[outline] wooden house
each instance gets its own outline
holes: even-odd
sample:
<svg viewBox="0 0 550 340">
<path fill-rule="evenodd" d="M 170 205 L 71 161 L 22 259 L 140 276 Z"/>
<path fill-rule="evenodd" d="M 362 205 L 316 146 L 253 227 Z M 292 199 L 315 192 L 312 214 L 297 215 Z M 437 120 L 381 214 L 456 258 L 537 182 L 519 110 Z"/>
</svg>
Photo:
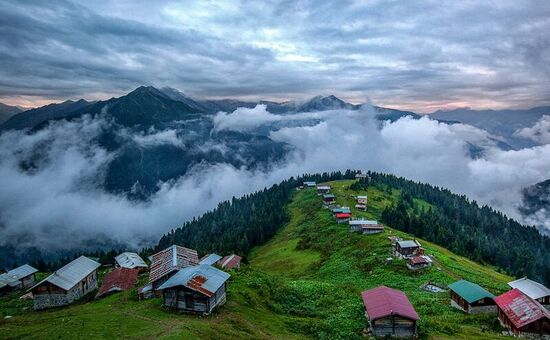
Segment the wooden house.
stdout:
<svg viewBox="0 0 550 340">
<path fill-rule="evenodd" d="M 464 280 L 460 280 L 449 285 L 451 301 L 451 306 L 470 314 L 489 313 L 496 313 L 496 304 L 494 300 L 495 296 L 477 284 Z"/>
<path fill-rule="evenodd" d="M 373 335 L 377 337 L 415 337 L 417 333 L 417 323 L 419 316 L 405 294 L 403 292 L 383 286 L 382 286 L 362 292 L 362 298 L 365 308 L 365 315 L 368 320 L 369 328 Z"/>
<path fill-rule="evenodd" d="M 206 264 L 194 266 L 181 269 L 158 288 L 162 292 L 164 304 L 167 307 L 189 312 L 207 315 L 211 313 L 214 309 L 224 303 L 226 299 L 226 281 L 229 279 L 230 275 L 218 269 Z"/>
<path fill-rule="evenodd" d="M 139 272 L 139 268 L 133 268 L 119 267 L 106 274 L 103 280 L 102 284 L 96 297 L 97 298 L 103 297 L 112 293 L 130 290 L 135 287 L 138 277 Z"/>
<path fill-rule="evenodd" d="M 356 174 L 355 177 L 357 179 L 363 179 L 367 178 L 367 174 L 364 174 L 360 172 Z"/>
<path fill-rule="evenodd" d="M 335 196 L 332 194 L 324 194 L 323 197 L 323 203 L 326 205 L 330 205 L 335 203 L 336 201 Z"/>
<path fill-rule="evenodd" d="M 140 272 L 144 272 L 147 271 L 148 267 L 144 260 L 136 253 L 132 252 L 124 252 L 115 257 L 115 267 L 118 267 L 130 269 L 136 269 Z"/>
<path fill-rule="evenodd" d="M 332 209 L 332 212 L 333 216 L 336 216 L 336 214 L 341 213 L 346 213 L 351 214 L 351 210 L 350 207 L 344 206 L 340 207 L 337 207 Z"/>
<path fill-rule="evenodd" d="M 173 245 L 155 254 L 150 257 L 151 263 L 149 277 L 149 283 L 152 284 L 152 289 L 155 290 L 179 270 L 186 267 L 195 266 L 199 263 L 198 255 L 196 250 L 191 249 L 175 245 Z"/>
<path fill-rule="evenodd" d="M 31 288 L 33 299 L 33 308 L 37 310 L 62 306 L 70 304 L 74 301 L 79 299 L 98 288 L 97 275 L 97 269 L 101 264 L 83 256 L 81 256 L 57 270 L 52 274 Z"/>
<path fill-rule="evenodd" d="M 384 231 L 384 225 L 379 223 L 376 220 L 358 219 L 356 220 L 351 220 L 347 223 L 349 223 L 350 231 L 355 232 L 360 232 L 364 234 L 375 234 L 380 233 Z"/>
<path fill-rule="evenodd" d="M 349 213 L 338 213 L 335 215 L 336 221 L 339 225 L 341 223 L 345 223 L 349 221 L 350 221 L 351 214 Z"/>
<path fill-rule="evenodd" d="M 239 269 L 242 259 L 242 257 L 234 254 L 223 257 L 220 261 L 219 259 L 218 263 L 219 267 L 226 270 Z"/>
<path fill-rule="evenodd" d="M 400 240 L 395 243 L 394 248 L 394 255 L 398 257 L 408 258 L 423 254 L 423 250 L 419 242 L 415 240 Z"/>
<path fill-rule="evenodd" d="M 316 182 L 314 181 L 304 181 L 303 183 L 303 187 L 305 188 L 309 188 L 316 187 Z"/>
<path fill-rule="evenodd" d="M 511 288 L 516 288 L 522 292 L 526 295 L 535 300 L 545 307 L 550 310 L 550 289 L 543 285 L 537 282 L 525 277 L 508 283 Z"/>
<path fill-rule="evenodd" d="M 413 270 L 413 271 L 425 268 L 430 267 L 432 262 L 427 256 L 423 255 L 419 255 L 408 259 L 407 263 L 407 267 L 411 270 Z"/>
<path fill-rule="evenodd" d="M 27 289 L 31 287 L 35 284 L 35 273 L 39 270 L 27 264 L 25 264 L 0 275 L 0 292 L 6 292 L 19 289 Z"/>
<path fill-rule="evenodd" d="M 518 289 L 515 288 L 495 298 L 497 306 L 497 316 L 502 326 L 508 329 L 512 335 L 532 338 L 543 337 L 545 336 L 550 337 L 550 312 L 537 301 L 531 298 Z"/>
<path fill-rule="evenodd" d="M 315 188 L 317 188 L 317 191 L 318 195 L 328 194 L 330 192 L 331 188 L 330 186 L 326 185 L 319 185 Z"/>
<path fill-rule="evenodd" d="M 356 197 L 357 203 L 360 204 L 367 205 L 368 200 L 368 196 L 364 195 L 360 195 Z"/>
</svg>

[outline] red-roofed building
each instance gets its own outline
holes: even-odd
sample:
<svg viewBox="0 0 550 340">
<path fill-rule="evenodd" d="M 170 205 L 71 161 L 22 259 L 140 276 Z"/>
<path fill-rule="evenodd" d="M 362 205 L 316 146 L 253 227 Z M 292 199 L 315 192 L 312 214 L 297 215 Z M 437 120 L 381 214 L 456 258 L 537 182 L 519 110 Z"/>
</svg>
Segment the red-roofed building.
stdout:
<svg viewBox="0 0 550 340">
<path fill-rule="evenodd" d="M 110 272 L 106 274 L 103 280 L 103 283 L 96 297 L 99 298 L 107 295 L 114 292 L 126 291 L 134 287 L 137 281 L 139 269 L 134 269 L 119 267 Z"/>
<path fill-rule="evenodd" d="M 199 265 L 199 260 L 198 255 L 196 250 L 191 249 L 176 245 L 172 245 L 164 250 L 157 253 L 151 256 L 150 275 L 149 281 L 152 285 L 154 290 L 155 290 L 180 269 L 192 266 Z"/>
<path fill-rule="evenodd" d="M 431 261 L 427 256 L 423 255 L 419 255 L 411 258 L 407 261 L 407 267 L 411 270 L 418 270 L 424 268 L 430 267 L 431 265 Z"/>
<path fill-rule="evenodd" d="M 350 221 L 351 214 L 349 213 L 337 213 L 335 216 L 337 223 L 345 223 Z"/>
<path fill-rule="evenodd" d="M 515 288 L 495 298 L 496 303 L 498 308 L 497 315 L 502 325 L 510 330 L 510 332 L 517 336 L 537 336 L 550 335 L 550 311 L 546 310 L 540 303 L 526 295 L 518 289 Z"/>
<path fill-rule="evenodd" d="M 385 286 L 381 286 L 363 292 L 362 297 L 366 312 L 366 316 L 369 323 L 370 329 L 374 336 L 381 337 L 387 336 L 402 337 L 412 337 L 416 335 L 417 331 L 417 323 L 419 316 L 405 294 L 401 291 L 389 288 Z"/>
<path fill-rule="evenodd" d="M 241 257 L 237 255 L 234 254 L 223 257 L 221 260 L 218 261 L 218 265 L 223 269 L 229 270 L 234 269 L 239 269 L 242 258 L 243 257 Z"/>
</svg>

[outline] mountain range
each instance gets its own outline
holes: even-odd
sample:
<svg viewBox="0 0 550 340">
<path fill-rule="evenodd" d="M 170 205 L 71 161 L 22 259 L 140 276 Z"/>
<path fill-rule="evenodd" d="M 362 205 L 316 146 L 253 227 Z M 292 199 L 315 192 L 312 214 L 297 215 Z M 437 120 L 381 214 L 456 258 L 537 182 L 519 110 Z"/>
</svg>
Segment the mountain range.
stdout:
<svg viewBox="0 0 550 340">
<path fill-rule="evenodd" d="M 1 103 L 0 104 L 0 124 L 4 123 L 6 121 L 13 116 L 25 110 L 17 106 L 12 106 Z"/>
</svg>

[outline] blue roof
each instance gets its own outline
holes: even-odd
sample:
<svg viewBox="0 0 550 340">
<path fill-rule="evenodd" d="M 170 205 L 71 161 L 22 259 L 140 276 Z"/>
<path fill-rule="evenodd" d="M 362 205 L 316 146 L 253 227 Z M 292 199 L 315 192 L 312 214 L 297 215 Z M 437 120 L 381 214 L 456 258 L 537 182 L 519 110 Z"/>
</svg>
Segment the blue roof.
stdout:
<svg viewBox="0 0 550 340">
<path fill-rule="evenodd" d="M 158 290 L 162 290 L 179 286 L 183 286 L 211 297 L 229 278 L 231 276 L 225 272 L 206 264 L 200 264 L 196 266 L 187 267 L 180 270 L 159 287 Z M 205 281 L 200 280 L 198 277 L 204 277 Z"/>
<path fill-rule="evenodd" d="M 213 265 L 221 259 L 223 258 L 219 255 L 215 254 L 208 254 L 200 260 L 199 264 L 202 264 Z"/>
</svg>

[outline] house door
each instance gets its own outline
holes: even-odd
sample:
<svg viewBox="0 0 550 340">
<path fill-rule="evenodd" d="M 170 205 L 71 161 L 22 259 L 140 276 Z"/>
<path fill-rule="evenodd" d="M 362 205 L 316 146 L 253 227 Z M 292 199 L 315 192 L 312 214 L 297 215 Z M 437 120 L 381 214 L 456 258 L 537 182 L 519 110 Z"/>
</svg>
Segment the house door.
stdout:
<svg viewBox="0 0 550 340">
<path fill-rule="evenodd" d="M 186 309 L 194 309 L 194 299 L 192 295 L 186 294 L 185 297 L 185 301 Z"/>
</svg>

